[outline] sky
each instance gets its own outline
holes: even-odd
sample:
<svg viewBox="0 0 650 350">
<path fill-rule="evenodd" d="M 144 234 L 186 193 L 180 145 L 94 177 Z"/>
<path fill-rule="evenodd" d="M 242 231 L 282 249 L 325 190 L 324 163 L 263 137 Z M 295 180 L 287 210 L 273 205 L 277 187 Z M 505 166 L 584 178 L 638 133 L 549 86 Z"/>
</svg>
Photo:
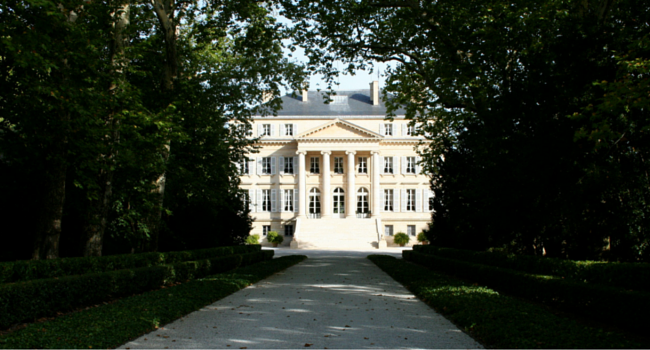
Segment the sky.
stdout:
<svg viewBox="0 0 650 350">
<path fill-rule="evenodd" d="M 375 80 L 379 80 L 379 84 L 380 88 L 384 88 L 385 78 L 381 75 L 385 70 L 388 64 L 376 62 L 373 62 L 375 66 L 373 73 L 370 74 L 366 71 L 359 70 L 355 71 L 355 76 L 346 75 L 340 74 L 338 81 L 341 84 L 334 90 L 354 90 L 369 89 L 369 84 Z M 285 49 L 284 56 L 293 62 L 307 63 L 308 59 L 304 53 L 304 49 L 299 47 L 295 52 L 291 53 L 289 49 Z M 309 82 L 309 90 L 314 91 L 318 89 L 326 89 L 327 85 L 323 75 L 311 75 Z M 284 17 L 278 15 L 278 21 L 285 24 L 290 24 L 291 22 Z M 335 65 L 342 68 L 346 66 L 341 62 L 336 62 Z M 289 41 L 285 41 L 285 45 L 291 42 Z M 292 57 L 288 56 L 292 53 Z"/>
</svg>

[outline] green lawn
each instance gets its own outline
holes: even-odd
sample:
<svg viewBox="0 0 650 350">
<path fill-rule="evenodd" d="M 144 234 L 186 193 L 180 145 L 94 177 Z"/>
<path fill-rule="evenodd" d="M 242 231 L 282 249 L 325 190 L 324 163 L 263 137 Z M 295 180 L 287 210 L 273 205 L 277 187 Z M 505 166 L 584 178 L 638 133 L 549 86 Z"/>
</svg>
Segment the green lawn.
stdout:
<svg viewBox="0 0 650 350">
<path fill-rule="evenodd" d="M 382 255 L 371 255 L 367 257 L 387 273 L 440 313 L 460 327 L 485 346 L 491 348 L 646 348 L 649 344 L 642 344 L 626 335 L 588 326 L 571 319 L 559 316 L 541 306 L 503 295 L 491 289 L 442 274 L 404 260 Z"/>
<path fill-rule="evenodd" d="M 293 255 L 270 260 L 227 272 L 142 294 L 121 299 L 113 303 L 107 304 L 62 316 L 46 322 L 30 324 L 25 328 L 0 337 L 0 348 L 113 348 L 225 297 L 237 291 L 302 261 L 307 256 Z"/>
</svg>

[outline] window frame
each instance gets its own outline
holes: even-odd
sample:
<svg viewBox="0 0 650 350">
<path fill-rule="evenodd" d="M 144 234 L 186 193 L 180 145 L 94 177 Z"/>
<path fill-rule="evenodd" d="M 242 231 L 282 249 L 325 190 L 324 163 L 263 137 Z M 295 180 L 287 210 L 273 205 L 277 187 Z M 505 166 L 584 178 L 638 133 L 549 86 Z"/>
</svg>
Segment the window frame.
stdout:
<svg viewBox="0 0 650 350">
<path fill-rule="evenodd" d="M 295 231 L 294 225 L 292 224 L 285 224 L 284 227 L 284 236 L 293 236 Z"/>
<path fill-rule="evenodd" d="M 262 189 L 262 196 L 261 200 L 262 202 L 261 204 L 262 212 L 272 212 L 271 190 L 272 189 Z"/>
<path fill-rule="evenodd" d="M 260 136 L 271 136 L 271 124 L 262 124 L 262 135 Z"/>
<path fill-rule="evenodd" d="M 268 232 L 272 231 L 271 230 L 271 225 L 262 225 L 262 236 L 267 236 Z"/>
<path fill-rule="evenodd" d="M 334 157 L 334 174 L 344 174 L 344 157 Z"/>
<path fill-rule="evenodd" d="M 383 205 L 385 213 L 386 212 L 394 212 L 394 189 L 384 189 L 384 201 Z"/>
<path fill-rule="evenodd" d="M 384 236 L 394 236 L 394 225 L 384 225 Z"/>
<path fill-rule="evenodd" d="M 295 208 L 294 207 L 294 190 L 292 189 L 284 189 L 282 193 L 284 204 L 282 210 L 284 212 L 294 212 Z"/>
<path fill-rule="evenodd" d="M 271 157 L 262 157 L 262 175 L 272 175 L 272 161 Z"/>
<path fill-rule="evenodd" d="M 283 174 L 295 174 L 295 170 L 294 157 L 290 156 L 292 157 L 283 157 L 284 159 L 283 161 L 284 165 Z"/>
<path fill-rule="evenodd" d="M 394 174 L 394 157 L 392 156 L 386 156 L 385 155 L 384 160 L 383 174 Z"/>
<path fill-rule="evenodd" d="M 368 170 L 367 161 L 368 157 L 358 157 L 357 173 L 360 174 L 368 174 Z"/>
<path fill-rule="evenodd" d="M 384 135 L 382 136 L 392 136 L 394 135 L 394 131 L 393 124 L 389 123 L 385 123 L 384 126 Z"/>
<path fill-rule="evenodd" d="M 284 124 L 284 136 L 294 136 L 293 124 Z"/>
<path fill-rule="evenodd" d="M 408 212 L 415 212 L 416 210 L 416 189 L 406 189 L 406 198 L 404 199 L 406 202 L 405 210 Z"/>
<path fill-rule="evenodd" d="M 407 225 L 407 235 L 414 237 L 416 236 L 416 225 Z"/>
<path fill-rule="evenodd" d="M 416 157 L 412 156 L 407 156 L 406 158 L 405 156 L 406 162 L 406 174 L 416 174 L 416 161 L 417 163 Z"/>
<path fill-rule="evenodd" d="M 310 174 L 320 174 L 320 157 L 310 157 Z"/>
</svg>

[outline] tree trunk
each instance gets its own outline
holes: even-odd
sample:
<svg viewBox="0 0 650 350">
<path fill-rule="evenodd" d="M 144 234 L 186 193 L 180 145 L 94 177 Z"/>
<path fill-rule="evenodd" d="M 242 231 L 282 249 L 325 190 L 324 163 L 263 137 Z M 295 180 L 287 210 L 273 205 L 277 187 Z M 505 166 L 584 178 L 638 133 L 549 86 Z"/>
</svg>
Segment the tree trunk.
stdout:
<svg viewBox="0 0 650 350">
<path fill-rule="evenodd" d="M 92 201 L 90 205 L 88 219 L 84 232 L 86 239 L 84 250 L 84 256 L 101 256 L 102 252 L 105 229 L 112 196 L 112 184 L 114 172 L 113 167 L 117 153 L 115 146 L 119 141 L 120 134 L 119 129 L 119 120 L 115 119 L 116 111 L 112 111 L 108 116 L 106 122 L 111 132 L 109 141 L 110 145 L 107 155 L 102 155 L 99 157 L 105 161 L 98 177 L 98 182 L 100 185 L 100 196 L 98 200 Z M 125 41 L 123 37 L 123 32 L 125 28 L 129 23 L 129 4 L 124 4 L 119 11 L 119 18 L 115 24 L 115 29 L 112 47 L 111 58 L 111 62 L 113 69 L 114 79 L 109 88 L 109 94 L 116 95 L 124 79 L 124 68 L 127 63 L 123 56 Z"/>
</svg>

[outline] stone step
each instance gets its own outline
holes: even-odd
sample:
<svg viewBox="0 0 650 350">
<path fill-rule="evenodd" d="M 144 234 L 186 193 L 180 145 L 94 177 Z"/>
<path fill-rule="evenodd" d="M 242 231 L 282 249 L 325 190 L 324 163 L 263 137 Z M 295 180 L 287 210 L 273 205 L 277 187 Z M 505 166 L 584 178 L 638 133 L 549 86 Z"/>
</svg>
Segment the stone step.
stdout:
<svg viewBox="0 0 650 350">
<path fill-rule="evenodd" d="M 336 218 L 328 218 L 324 219 L 307 219 L 301 221 L 299 232 L 297 232 L 297 238 L 299 242 L 299 248 L 331 249 L 336 248 L 372 248 L 377 246 L 376 220 L 372 219 L 366 219 L 348 218 L 344 219 Z"/>
</svg>

